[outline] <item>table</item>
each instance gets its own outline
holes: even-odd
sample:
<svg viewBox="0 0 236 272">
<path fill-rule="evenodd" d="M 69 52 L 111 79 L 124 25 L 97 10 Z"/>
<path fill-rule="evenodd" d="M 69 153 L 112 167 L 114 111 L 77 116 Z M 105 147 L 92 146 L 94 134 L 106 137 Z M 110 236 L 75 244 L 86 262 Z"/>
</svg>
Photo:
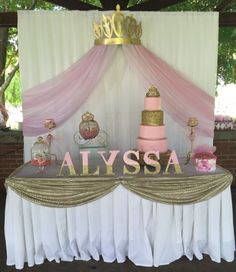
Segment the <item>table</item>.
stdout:
<svg viewBox="0 0 236 272">
<path fill-rule="evenodd" d="M 22 198 L 9 187 L 7 193 L 5 220 L 5 233 L 7 253 L 7 265 L 14 265 L 18 269 L 22 269 L 26 261 L 29 266 L 43 263 L 45 259 L 57 261 L 89 260 L 91 258 L 98 260 L 102 257 L 105 262 L 124 262 L 127 256 L 135 265 L 146 266 L 157 266 L 171 263 L 184 255 L 191 260 L 195 254 L 198 259 L 202 259 L 204 253 L 208 254 L 213 261 L 220 262 L 222 258 L 228 261 L 233 261 L 234 257 L 235 245 L 232 211 L 231 193 L 229 186 L 220 193 L 208 200 L 193 204 L 181 205 L 164 204 L 142 198 L 120 184 L 112 192 L 92 202 L 74 207 L 64 208 L 55 208 L 38 205 Z"/>
</svg>

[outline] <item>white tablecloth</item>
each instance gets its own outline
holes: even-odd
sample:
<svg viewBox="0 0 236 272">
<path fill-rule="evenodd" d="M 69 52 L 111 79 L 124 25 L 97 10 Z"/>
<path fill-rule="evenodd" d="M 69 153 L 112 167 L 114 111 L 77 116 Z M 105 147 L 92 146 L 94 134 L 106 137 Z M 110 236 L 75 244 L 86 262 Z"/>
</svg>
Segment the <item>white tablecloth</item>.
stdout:
<svg viewBox="0 0 236 272">
<path fill-rule="evenodd" d="M 22 269 L 25 261 L 30 266 L 43 263 L 45 258 L 51 261 L 56 260 L 72 261 L 74 257 L 79 260 L 88 260 L 92 257 L 97 261 L 101 255 L 105 262 L 124 262 L 127 257 L 137 265 L 146 266 L 157 266 L 170 263 L 184 255 L 191 260 L 194 254 L 200 260 L 203 253 L 209 254 L 213 261 L 220 262 L 222 258 L 228 261 L 233 261 L 234 257 L 235 245 L 232 210 L 232 205 L 230 187 L 210 200 L 191 205 L 167 205 L 145 200 L 120 186 L 115 191 L 100 199 L 91 203 L 72 208 L 49 208 L 33 204 L 21 198 L 9 188 L 7 194 L 5 220 L 5 233 L 7 252 L 7 265 L 15 265 L 17 269 Z"/>
</svg>

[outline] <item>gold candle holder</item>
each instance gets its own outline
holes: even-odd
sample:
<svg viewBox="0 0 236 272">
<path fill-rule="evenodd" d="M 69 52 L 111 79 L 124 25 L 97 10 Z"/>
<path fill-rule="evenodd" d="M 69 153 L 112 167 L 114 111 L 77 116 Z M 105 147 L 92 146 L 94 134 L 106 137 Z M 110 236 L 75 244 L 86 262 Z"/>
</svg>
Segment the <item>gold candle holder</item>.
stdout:
<svg viewBox="0 0 236 272">
<path fill-rule="evenodd" d="M 193 153 L 193 149 L 194 141 L 196 136 L 195 133 L 195 129 L 198 125 L 199 124 L 198 119 L 194 117 L 191 117 L 188 119 L 187 126 L 190 127 L 190 132 L 189 136 L 190 144 L 190 150 L 187 155 L 185 164 L 188 164 L 191 158 Z"/>
<path fill-rule="evenodd" d="M 49 145 L 50 148 L 53 140 L 53 134 L 52 136 L 51 132 L 55 127 L 56 129 L 56 123 L 54 119 L 46 119 L 44 123 L 44 127 L 48 129 L 48 134 L 46 138 L 47 141 Z"/>
</svg>

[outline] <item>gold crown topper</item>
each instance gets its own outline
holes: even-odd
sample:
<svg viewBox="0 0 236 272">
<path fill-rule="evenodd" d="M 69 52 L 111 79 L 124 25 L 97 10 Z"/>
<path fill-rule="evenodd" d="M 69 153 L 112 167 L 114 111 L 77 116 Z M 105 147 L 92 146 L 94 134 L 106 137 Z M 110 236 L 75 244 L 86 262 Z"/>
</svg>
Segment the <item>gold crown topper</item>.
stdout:
<svg viewBox="0 0 236 272">
<path fill-rule="evenodd" d="M 124 16 L 120 10 L 120 6 L 121 5 L 117 4 L 115 12 L 110 16 L 105 16 L 104 13 L 100 24 L 94 23 L 94 33 L 96 38 L 95 41 L 95 45 L 108 45 L 129 44 L 141 44 L 140 40 L 142 33 L 141 22 L 137 23 L 136 19 L 132 16 Z"/>
<path fill-rule="evenodd" d="M 187 125 L 190 127 L 194 127 L 198 126 L 198 119 L 194 117 L 190 117 L 188 120 Z"/>
<path fill-rule="evenodd" d="M 152 85 L 149 89 L 147 93 L 146 92 L 146 97 L 160 97 L 160 94 L 156 87 Z"/>
<path fill-rule="evenodd" d="M 94 115 L 92 113 L 88 112 L 86 112 L 86 113 L 81 116 L 83 117 L 81 117 L 83 121 L 90 121 L 94 120 Z"/>
</svg>

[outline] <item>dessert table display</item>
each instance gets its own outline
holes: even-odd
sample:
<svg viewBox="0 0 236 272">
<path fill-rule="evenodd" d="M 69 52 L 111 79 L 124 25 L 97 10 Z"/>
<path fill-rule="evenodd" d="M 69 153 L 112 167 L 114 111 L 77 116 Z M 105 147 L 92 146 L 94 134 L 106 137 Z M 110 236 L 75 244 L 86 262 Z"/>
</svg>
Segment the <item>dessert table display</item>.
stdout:
<svg viewBox="0 0 236 272">
<path fill-rule="evenodd" d="M 189 148 L 186 143 L 188 120 L 198 120 L 191 127 L 192 138 L 189 159 L 192 155 L 193 140 L 196 133 L 198 144 L 212 144 L 214 123 L 214 93 L 217 57 L 218 13 L 200 14 L 191 13 L 164 15 L 165 20 L 161 20 L 163 13 L 136 13 L 142 23 L 128 12 L 122 13 L 118 4 L 116 11 L 111 15 L 104 14 L 100 20 L 100 12 L 84 13 L 71 12 L 51 13 L 19 12 L 19 49 L 21 62 L 25 146 L 25 156 L 28 160 L 30 146 L 35 137 L 48 132 L 48 124 L 53 120 L 53 136 L 50 132 L 44 142 L 40 141 L 31 149 L 40 171 L 29 163 L 18 169 L 6 180 L 7 191 L 5 230 L 7 253 L 7 264 L 22 269 L 26 261 L 29 266 L 42 263 L 46 259 L 60 261 L 85 260 L 102 258 L 107 262 L 124 262 L 127 257 L 137 265 L 148 266 L 157 266 L 170 263 L 184 255 L 191 259 L 195 256 L 201 260 L 203 253 L 209 254 L 212 260 L 219 262 L 223 258 L 228 261 L 233 261 L 235 246 L 230 189 L 233 175 L 218 166 L 212 173 L 199 173 L 193 164 L 179 164 L 176 153 L 184 155 Z M 98 152 L 100 159 L 88 157 L 89 151 L 82 148 L 80 139 L 95 143 L 99 137 L 100 127 L 104 128 L 112 150 L 106 159 L 104 150 Z M 32 40 L 44 54 L 38 59 L 44 64 L 35 70 L 37 59 L 29 56 Z M 208 164 L 209 157 L 200 157 L 204 162 L 200 169 L 208 172 L 214 168 Z M 138 117 L 142 107 L 143 90 L 152 85 L 145 98 L 141 121 Z M 60 159 L 66 153 L 61 167 L 51 161 L 51 154 Z M 48 45 L 41 44 L 41 33 L 47 33 Z M 161 170 L 162 162 L 170 155 L 166 169 Z M 123 161 L 116 159 L 117 154 L 129 149 L 123 156 Z M 89 27 L 94 23 L 94 46 Z M 63 43 L 50 39 L 59 33 Z M 42 162 L 46 153 L 50 159 L 50 165 Z M 58 29 L 50 28 L 48 21 L 53 22 Z M 48 152 L 37 147 L 49 145 Z M 83 113 L 82 121 L 78 127 L 78 117 Z M 133 154 L 138 160 L 128 158 L 127 154 Z M 73 134 L 75 143 L 79 143 L 79 152 L 73 143 Z M 140 40 L 144 29 L 144 44 Z M 108 145 L 106 136 L 103 149 Z M 55 43 L 57 49 L 50 52 Z M 176 172 L 166 170 L 174 167 Z M 30 36 L 37 33 L 35 40 Z M 99 121 L 99 126 L 91 110 Z M 78 157 L 82 154 L 82 163 Z M 72 42 L 71 37 L 76 37 Z"/>
<path fill-rule="evenodd" d="M 114 164 L 116 176 L 77 176 L 57 177 L 60 166 L 54 164 L 45 168 L 45 172 L 37 172 L 37 168 L 28 163 L 14 172 L 6 181 L 7 191 L 5 222 L 5 232 L 7 252 L 7 265 L 14 265 L 18 269 L 23 269 L 25 261 L 30 266 L 43 263 L 45 259 L 58 261 L 88 260 L 93 257 L 97 261 L 102 257 L 105 262 L 124 262 L 127 257 L 137 265 L 146 266 L 157 266 L 170 263 L 184 255 L 191 260 L 194 254 L 198 259 L 202 259 L 204 253 L 208 254 L 213 261 L 220 262 L 222 258 L 228 261 L 233 261 L 235 246 L 230 185 L 233 176 L 227 171 L 217 166 L 215 173 L 201 174 L 195 170 L 195 166 L 191 164 L 185 165 L 181 164 L 183 174 L 155 175 L 122 175 L 122 165 L 120 161 Z M 95 166 L 92 162 L 91 169 Z"/>
</svg>

